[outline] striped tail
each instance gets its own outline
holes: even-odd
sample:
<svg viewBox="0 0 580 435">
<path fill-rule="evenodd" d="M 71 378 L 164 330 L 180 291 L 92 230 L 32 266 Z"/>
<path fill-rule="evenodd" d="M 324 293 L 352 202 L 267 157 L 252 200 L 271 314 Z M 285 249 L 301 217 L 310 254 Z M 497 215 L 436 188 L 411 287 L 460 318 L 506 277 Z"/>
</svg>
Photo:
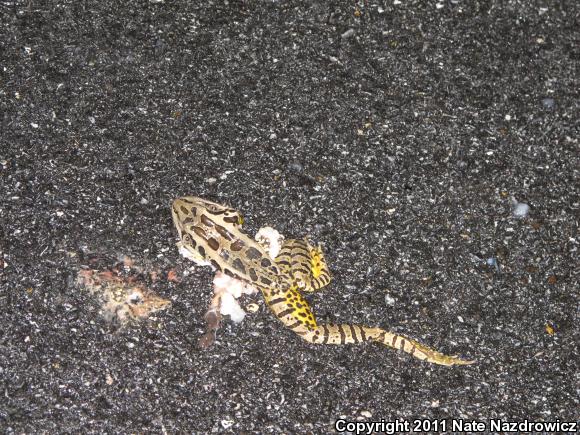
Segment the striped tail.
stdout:
<svg viewBox="0 0 580 435">
<path fill-rule="evenodd" d="M 465 360 L 455 356 L 448 356 L 434 350 L 412 339 L 386 331 L 382 329 L 348 324 L 337 325 L 329 324 L 322 324 L 311 330 L 303 332 L 295 331 L 305 340 L 312 343 L 323 344 L 353 344 L 369 341 L 373 341 L 378 342 L 390 347 L 404 351 L 421 360 L 431 363 L 448 366 L 473 364 L 475 360 Z"/>
</svg>

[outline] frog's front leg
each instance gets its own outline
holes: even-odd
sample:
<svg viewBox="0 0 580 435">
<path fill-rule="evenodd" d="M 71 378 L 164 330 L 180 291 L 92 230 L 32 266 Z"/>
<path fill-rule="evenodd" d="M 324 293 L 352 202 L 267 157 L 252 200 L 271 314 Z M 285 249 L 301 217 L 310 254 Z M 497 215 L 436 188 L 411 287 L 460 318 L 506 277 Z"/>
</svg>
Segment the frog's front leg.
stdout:
<svg viewBox="0 0 580 435">
<path fill-rule="evenodd" d="M 206 349 L 212 346 L 216 338 L 216 333 L 219 328 L 222 317 L 220 310 L 222 293 L 214 293 L 209 307 L 204 317 L 206 324 L 206 332 L 198 341 L 198 346 L 203 349 Z"/>
</svg>

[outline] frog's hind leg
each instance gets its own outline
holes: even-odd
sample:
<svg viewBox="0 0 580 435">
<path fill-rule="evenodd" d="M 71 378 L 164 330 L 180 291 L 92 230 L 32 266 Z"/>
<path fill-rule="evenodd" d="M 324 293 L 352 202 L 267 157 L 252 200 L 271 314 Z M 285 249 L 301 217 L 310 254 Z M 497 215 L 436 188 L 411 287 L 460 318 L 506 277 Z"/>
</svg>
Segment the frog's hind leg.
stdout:
<svg viewBox="0 0 580 435">
<path fill-rule="evenodd" d="M 310 244 L 307 238 L 301 240 L 297 239 L 286 240 L 282 246 L 279 254 L 275 260 L 282 273 L 290 276 L 299 289 L 303 291 L 310 292 L 316 291 L 329 284 L 331 280 L 331 276 L 321 248 L 320 246 L 314 247 Z"/>
</svg>

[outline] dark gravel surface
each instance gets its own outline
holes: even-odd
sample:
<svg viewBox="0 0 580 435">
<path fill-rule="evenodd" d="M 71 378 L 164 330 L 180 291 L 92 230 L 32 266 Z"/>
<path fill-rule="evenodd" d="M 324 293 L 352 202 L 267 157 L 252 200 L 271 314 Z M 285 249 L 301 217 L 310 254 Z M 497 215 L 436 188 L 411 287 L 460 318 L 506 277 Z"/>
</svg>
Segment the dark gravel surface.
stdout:
<svg viewBox="0 0 580 435">
<path fill-rule="evenodd" d="M 579 270 L 578 266 L 580 5 L 574 1 L 315 2 L 259 1 L 82 1 L 0 1 L 0 248 L 4 262 L 0 277 L 0 431 L 10 433 L 114 433 L 175 432 L 330 433 L 337 418 L 372 420 L 444 418 L 564 421 L 578 418 Z M 226 319 L 214 347 L 203 352 L 195 346 L 204 329 L 203 315 L 210 299 L 212 273 L 206 268 L 196 268 L 177 283 L 162 281 L 155 289 L 173 305 L 150 319 L 119 328 L 99 314 L 99 300 L 73 281 L 88 254 L 129 255 L 149 269 L 189 268 L 177 252 L 169 205 L 172 199 L 186 193 L 235 206 L 244 213 L 250 234 L 268 223 L 291 237 L 307 234 L 324 245 L 335 279 L 328 289 L 308 297 L 320 321 L 353 322 L 379 326 L 415 337 L 444 352 L 477 359 L 475 366 L 450 368 L 430 365 L 377 345 L 334 347 L 309 345 L 281 326 L 256 296 L 261 309 L 237 326 Z M 531 207 L 526 217 L 513 216 L 511 197 Z"/>
</svg>

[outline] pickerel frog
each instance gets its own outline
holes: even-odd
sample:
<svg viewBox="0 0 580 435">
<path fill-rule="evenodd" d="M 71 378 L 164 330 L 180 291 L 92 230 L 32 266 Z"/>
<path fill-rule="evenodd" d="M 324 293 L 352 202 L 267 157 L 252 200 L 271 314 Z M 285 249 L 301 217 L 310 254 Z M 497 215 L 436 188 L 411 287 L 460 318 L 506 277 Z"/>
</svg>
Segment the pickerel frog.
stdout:
<svg viewBox="0 0 580 435">
<path fill-rule="evenodd" d="M 180 238 L 178 245 L 181 250 L 186 250 L 189 257 L 211 264 L 216 270 L 250 285 L 260 290 L 269 308 L 283 324 L 308 342 L 324 344 L 346 344 L 370 341 L 378 342 L 393 348 L 402 350 L 421 360 L 442 365 L 466 365 L 474 362 L 454 356 L 447 356 L 409 338 L 379 328 L 348 324 L 318 324 L 308 303 L 301 293 L 315 291 L 329 284 L 331 276 L 321 248 L 312 246 L 306 238 L 301 240 L 291 239 L 284 242 L 279 253 L 274 259 L 270 257 L 264 246 L 250 238 L 241 228 L 243 221 L 241 214 L 234 209 L 197 197 L 183 197 L 175 200 L 172 205 L 172 216 Z"/>
</svg>

